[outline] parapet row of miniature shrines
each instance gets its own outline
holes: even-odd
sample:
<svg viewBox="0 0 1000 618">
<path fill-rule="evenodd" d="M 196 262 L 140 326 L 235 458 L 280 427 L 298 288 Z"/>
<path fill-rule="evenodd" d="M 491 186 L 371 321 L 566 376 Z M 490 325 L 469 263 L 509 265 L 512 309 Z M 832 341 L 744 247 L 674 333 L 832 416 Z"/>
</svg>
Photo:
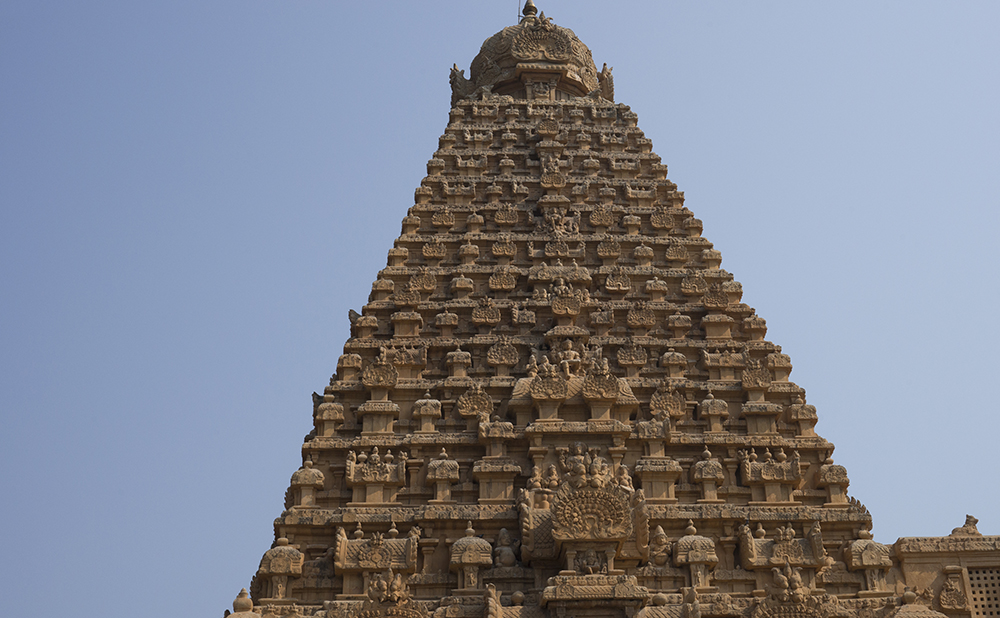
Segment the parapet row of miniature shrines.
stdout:
<svg viewBox="0 0 1000 618">
<path fill-rule="evenodd" d="M 675 501 L 675 486 L 683 478 L 700 489 L 698 500 L 716 501 L 720 485 L 734 498 L 742 492 L 750 503 L 796 503 L 792 494 L 814 488 L 830 507 L 845 506 L 848 481 L 845 470 L 826 460 L 833 447 L 814 434 L 815 409 L 800 401 L 786 406 L 765 401 L 768 382 L 745 369 L 741 382 L 729 389 L 748 399 L 736 406 L 744 431 L 736 432 L 737 422 L 727 421 L 732 405 L 709 390 L 702 401 L 691 407 L 682 389 L 664 381 L 613 376 L 605 357 L 576 355 L 568 339 L 539 362 L 531 354 L 525 378 L 504 377 L 484 382 L 456 375 L 438 384 L 422 379 L 401 380 L 386 348 L 366 367 L 359 380 L 335 381 L 315 409 L 316 434 L 304 449 L 324 458 L 329 449 L 345 450 L 358 444 L 374 445 L 373 452 L 349 453 L 345 463 L 327 462 L 344 470 L 346 486 L 353 488 L 353 503 L 387 503 L 383 498 L 409 486 L 409 501 L 424 499 L 418 478 L 435 479 L 445 468 L 419 459 L 416 467 L 400 448 L 415 453 L 432 450 L 437 459 L 456 463 L 446 468 L 457 483 L 462 467 L 457 460 L 440 457 L 438 445 L 466 450 L 478 467 L 471 470 L 479 486 L 478 501 L 512 501 L 517 479 L 533 468 L 531 478 L 556 476 L 552 441 L 575 434 L 617 451 L 613 458 L 616 469 L 633 470 L 652 501 Z M 367 487 L 373 466 L 395 470 L 390 480 L 380 480 L 381 488 Z M 436 501 L 451 493 L 451 488 L 435 481 Z M 416 399 L 424 388 L 438 390 L 451 396 L 443 401 L 426 392 Z M 404 416 L 408 421 L 403 434 L 396 425 Z M 487 469 L 493 459 L 502 461 L 497 470 Z M 341 499 L 335 490 L 330 497 L 335 504 Z M 677 384 L 701 388 L 678 379 Z M 725 459 L 712 455 L 712 447 Z"/>
<path fill-rule="evenodd" d="M 323 564 L 332 550 L 335 568 L 328 579 L 303 577 L 319 599 L 340 574 L 339 599 L 364 594 L 366 583 L 383 570 L 369 562 L 346 566 L 348 541 L 344 531 L 332 539 L 300 530 L 324 522 L 328 527 L 376 513 L 389 513 L 370 538 L 358 527 L 351 542 L 380 546 L 399 536 L 395 522 L 410 524 L 407 550 L 393 540 L 395 555 L 410 556 L 406 565 L 390 564 L 396 570 L 422 576 L 412 581 L 418 598 L 477 588 L 468 583 L 488 580 L 511 592 L 534 589 L 549 576 L 569 577 L 574 568 L 587 575 L 623 572 L 656 589 L 671 590 L 690 585 L 712 591 L 711 574 L 721 560 L 726 568 L 720 579 L 727 591 L 749 593 L 759 584 L 747 565 L 767 567 L 786 555 L 798 556 L 799 541 L 776 551 L 774 544 L 793 540 L 790 522 L 765 540 L 763 527 L 736 531 L 741 521 L 770 516 L 768 508 L 788 507 L 788 517 L 812 532 L 810 550 L 816 553 L 819 520 L 825 520 L 838 544 L 857 537 L 870 518 L 845 498 L 847 478 L 843 468 L 819 461 L 804 465 L 797 450 L 789 458 L 780 446 L 758 458 L 752 445 L 756 439 L 792 444 L 776 435 L 742 436 L 708 425 L 703 433 L 682 433 L 683 415 L 669 413 L 686 404 L 674 389 L 660 388 L 641 401 L 633 394 L 629 379 L 613 375 L 601 357 L 576 358 L 560 346 L 549 355 L 530 362 L 523 378 L 505 377 L 493 386 L 461 376 L 434 386 L 451 392 L 451 402 L 426 395 L 412 402 L 408 398 L 420 389 L 407 388 L 385 349 L 357 375 L 342 376 L 328 392 L 316 406 L 317 432 L 304 448 L 311 459 L 292 477 L 288 515 L 278 522 L 281 533 L 309 538 L 306 544 L 324 550 L 310 562 Z M 640 521 L 618 522 L 629 529 L 631 545 L 620 539 L 594 547 L 593 515 L 575 514 L 577 523 L 589 523 L 563 546 L 552 534 L 552 519 L 573 490 L 590 497 L 604 518 L 610 511 L 642 515 Z M 520 544 L 524 563 L 505 580 L 494 571 L 479 578 L 480 563 L 465 564 L 453 556 L 465 544 L 490 545 L 480 538 L 458 543 L 453 533 L 466 517 L 497 538 L 497 547 Z M 713 530 L 716 540 L 675 531 L 691 515 L 717 529 L 723 520 L 729 530 Z M 878 589 L 878 577 L 844 571 L 847 590 Z M 719 421 L 724 403 L 710 395 L 698 405 L 699 414 Z M 799 501 L 805 486 L 820 487 L 826 507 L 806 507 Z M 416 421 L 404 435 L 394 426 L 404 406 Z M 698 560 L 685 559 L 686 537 L 698 537 Z M 563 406 L 586 409 L 590 417 L 577 421 L 567 420 Z M 438 539 L 421 539 L 413 525 L 436 526 Z M 827 450 L 830 444 L 813 437 L 800 439 L 803 447 Z M 650 419 L 630 422 L 631 410 L 649 405 Z M 441 431 L 446 402 L 451 404 L 452 425 Z M 451 570 L 461 567 L 453 580 L 440 553 L 451 554 Z M 696 506 L 680 513 L 666 508 L 688 501 Z M 714 434 L 714 447 L 730 456 L 717 459 L 708 447 Z M 315 468 L 316 460 L 332 473 L 329 479 Z M 413 557 L 416 546 L 422 547 L 423 566 Z M 674 489 L 679 483 L 687 488 L 679 501 Z M 495 399 L 488 391 L 500 389 L 505 399 Z M 361 403 L 345 407 L 346 395 Z M 352 408 L 356 411 L 353 424 L 346 414 Z M 326 506 L 331 512 L 306 514 Z M 742 510 L 726 500 L 746 503 Z M 422 389 L 429 381 L 412 379 Z M 516 424 L 506 418 L 528 419 Z"/>
<path fill-rule="evenodd" d="M 480 592 L 489 584 L 507 594 L 545 590 L 549 578 L 624 577 L 639 599 L 650 595 L 641 589 L 672 591 L 691 586 L 701 593 L 721 592 L 749 596 L 772 585 L 775 569 L 791 569 L 807 588 L 839 593 L 884 596 L 890 594 L 885 573 L 893 566 L 888 548 L 871 540 L 865 528 L 871 522 L 862 506 L 845 509 L 790 508 L 776 519 L 773 508 L 735 507 L 708 502 L 684 509 L 651 503 L 619 464 L 618 468 L 598 450 L 576 442 L 559 453 L 557 477 L 534 476 L 518 494 L 514 513 L 507 506 L 461 506 L 447 499 L 429 501 L 425 507 L 411 508 L 381 504 L 377 509 L 352 506 L 325 512 L 314 507 L 312 491 L 324 480 L 310 464 L 293 477 L 293 507 L 275 524 L 280 534 L 294 536 L 305 553 L 291 547 L 283 536 L 265 556 L 253 584 L 255 598 L 262 603 L 313 602 L 336 599 L 341 601 L 362 600 L 372 582 L 388 570 L 408 575 L 413 597 L 427 599 Z M 433 481 L 452 482 L 457 463 L 441 458 Z M 391 459 L 375 465 L 384 479 L 400 473 Z M 677 516 L 694 514 L 712 530 L 710 535 L 699 534 L 694 522 Z M 768 531 L 760 520 L 751 528 L 750 516 L 766 518 Z M 348 466 L 353 469 L 361 457 L 353 455 Z M 470 517 L 461 535 L 462 516 Z M 334 539 L 324 538 L 335 525 Z"/>
</svg>

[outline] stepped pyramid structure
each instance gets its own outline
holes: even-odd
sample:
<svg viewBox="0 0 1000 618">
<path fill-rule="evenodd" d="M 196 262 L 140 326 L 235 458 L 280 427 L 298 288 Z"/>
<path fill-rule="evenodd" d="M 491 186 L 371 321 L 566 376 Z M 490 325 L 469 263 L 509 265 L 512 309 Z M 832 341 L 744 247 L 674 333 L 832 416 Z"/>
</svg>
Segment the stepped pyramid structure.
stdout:
<svg viewBox="0 0 1000 618">
<path fill-rule="evenodd" d="M 848 472 L 832 460 L 833 445 L 814 433 L 818 413 L 790 377 L 792 362 L 766 335 L 766 322 L 741 300 L 741 285 L 720 266 L 721 255 L 708 240 L 628 106 L 616 103 L 610 70 L 597 71 L 588 48 L 569 30 L 556 25 L 528 1 L 523 20 L 486 40 L 468 75 L 453 69 L 451 118 L 362 313 L 351 317 L 351 334 L 329 386 L 314 398 L 314 428 L 302 447 L 304 466 L 293 474 L 273 547 L 265 552 L 251 585 L 234 603 L 235 616 L 324 616 L 328 618 L 690 618 L 987 617 L 1000 613 L 1000 538 L 979 535 L 973 517 L 947 537 L 901 539 L 891 546 L 873 541 L 869 511 L 848 494 Z"/>
</svg>

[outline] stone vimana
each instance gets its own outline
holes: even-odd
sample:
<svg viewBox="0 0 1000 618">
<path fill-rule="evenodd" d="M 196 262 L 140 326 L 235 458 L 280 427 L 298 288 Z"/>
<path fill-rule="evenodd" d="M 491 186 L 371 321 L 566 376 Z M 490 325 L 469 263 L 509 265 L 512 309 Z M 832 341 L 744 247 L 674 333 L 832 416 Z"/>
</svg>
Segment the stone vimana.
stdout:
<svg viewBox="0 0 1000 618">
<path fill-rule="evenodd" d="M 708 239 L 628 106 L 615 102 L 611 70 L 597 70 L 589 50 L 571 31 L 552 22 L 528 0 L 521 21 L 488 38 L 466 74 L 454 67 L 450 119 L 362 313 L 351 313 L 351 335 L 324 394 L 314 396 L 314 428 L 302 447 L 304 465 L 292 475 L 272 547 L 265 552 L 249 588 L 235 600 L 233 617 L 322 616 L 329 618 L 805 618 L 921 616 L 1000 617 L 1000 537 L 980 535 L 973 516 L 946 537 L 904 538 L 889 546 L 871 539 L 872 517 L 861 502 L 848 495 L 848 472 L 832 460 L 834 446 L 815 433 L 817 411 L 790 377 L 791 359 L 766 338 L 766 321 L 740 300 L 743 292 Z"/>
</svg>

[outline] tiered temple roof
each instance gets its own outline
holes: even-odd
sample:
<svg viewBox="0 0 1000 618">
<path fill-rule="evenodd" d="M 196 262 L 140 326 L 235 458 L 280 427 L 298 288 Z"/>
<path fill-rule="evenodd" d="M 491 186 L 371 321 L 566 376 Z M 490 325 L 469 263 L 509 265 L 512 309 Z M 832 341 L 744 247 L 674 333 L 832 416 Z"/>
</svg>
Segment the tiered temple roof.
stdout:
<svg viewBox="0 0 1000 618">
<path fill-rule="evenodd" d="M 832 460 L 833 445 L 814 433 L 818 413 L 790 377 L 791 359 L 766 337 L 766 321 L 741 301 L 742 290 L 693 215 L 628 105 L 616 103 L 610 69 L 596 70 L 590 52 L 571 31 L 556 25 L 528 1 L 523 20 L 486 40 L 467 78 L 454 68 L 451 117 L 367 303 L 351 320 L 351 334 L 328 387 L 314 398 L 314 427 L 302 448 L 304 464 L 292 477 L 273 547 L 266 552 L 250 588 L 253 605 L 242 595 L 235 615 L 322 615 L 332 617 L 513 618 L 643 614 L 643 618 L 780 615 L 878 617 L 900 612 L 982 617 L 972 600 L 997 594 L 1000 538 L 979 535 L 973 518 L 948 538 L 902 539 L 893 547 L 873 541 L 869 511 L 848 494 L 848 472 Z"/>
</svg>

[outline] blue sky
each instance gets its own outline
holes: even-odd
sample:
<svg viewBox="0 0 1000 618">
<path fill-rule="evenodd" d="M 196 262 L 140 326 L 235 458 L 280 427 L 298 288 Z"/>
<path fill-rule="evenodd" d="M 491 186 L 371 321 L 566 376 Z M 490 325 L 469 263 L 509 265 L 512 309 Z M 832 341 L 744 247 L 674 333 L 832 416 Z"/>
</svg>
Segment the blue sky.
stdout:
<svg viewBox="0 0 1000 618">
<path fill-rule="evenodd" d="M 127 606 L 153 616 L 219 616 L 256 569 L 310 424 L 310 393 L 325 386 L 348 334 L 347 310 L 363 305 L 447 121 L 450 65 L 468 66 L 484 39 L 515 20 L 516 2 L 267 2 L 257 1 L 87 2 L 33 0 L 0 4 L 0 344 L 2 519 L 9 551 L 0 570 L 8 615 L 105 615 Z M 994 451 L 1000 426 L 993 401 L 1000 368 L 997 171 L 1000 167 L 1000 4 L 993 2 L 603 2 L 539 0 L 539 9 L 574 31 L 615 74 L 617 100 L 630 105 L 732 273 L 795 365 L 792 376 L 820 411 L 819 432 L 838 446 L 835 457 L 851 474 L 850 493 L 869 507 L 882 543 L 907 535 L 942 535 L 975 513 L 985 533 L 1000 534 Z"/>
</svg>

